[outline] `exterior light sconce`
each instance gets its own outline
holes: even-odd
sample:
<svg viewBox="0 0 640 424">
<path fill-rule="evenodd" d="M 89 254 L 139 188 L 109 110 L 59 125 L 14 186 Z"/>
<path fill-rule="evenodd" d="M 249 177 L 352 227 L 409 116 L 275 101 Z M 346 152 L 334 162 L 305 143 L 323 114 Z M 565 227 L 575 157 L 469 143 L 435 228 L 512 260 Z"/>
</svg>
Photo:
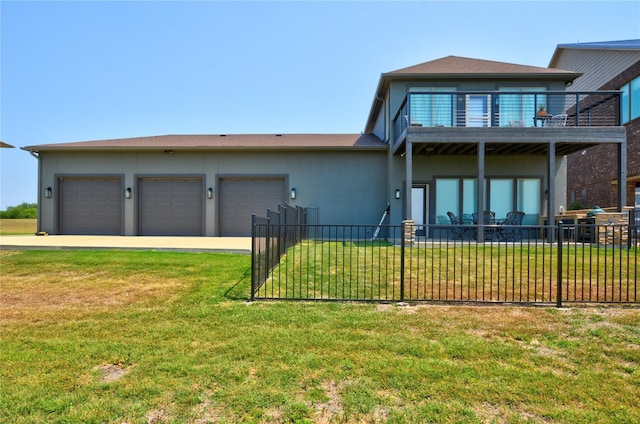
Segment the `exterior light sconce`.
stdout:
<svg viewBox="0 0 640 424">
<path fill-rule="evenodd" d="M 52 188 L 50 187 L 46 187 L 44 191 L 44 197 L 47 198 L 51 198 L 52 196 Z"/>
<path fill-rule="evenodd" d="M 400 199 L 401 197 L 401 193 L 400 189 L 396 189 L 395 192 L 395 199 Z"/>
<path fill-rule="evenodd" d="M 297 193 L 296 194 L 296 189 L 294 188 L 293 187 L 290 191 L 290 199 L 296 199 Z"/>
<path fill-rule="evenodd" d="M 131 199 L 132 197 L 132 189 L 129 187 L 125 189 L 124 196 L 127 199 Z"/>
<path fill-rule="evenodd" d="M 213 199 L 213 187 L 212 189 L 211 187 L 207 189 L 207 195 L 206 193 L 207 199 Z"/>
</svg>

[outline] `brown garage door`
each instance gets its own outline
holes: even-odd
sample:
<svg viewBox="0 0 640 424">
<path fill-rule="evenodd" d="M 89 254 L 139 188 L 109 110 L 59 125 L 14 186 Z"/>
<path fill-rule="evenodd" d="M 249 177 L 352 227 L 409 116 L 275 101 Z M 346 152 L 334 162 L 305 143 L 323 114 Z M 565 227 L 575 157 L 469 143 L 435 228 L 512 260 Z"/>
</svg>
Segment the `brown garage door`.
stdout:
<svg viewBox="0 0 640 424">
<path fill-rule="evenodd" d="M 204 236 L 204 216 L 203 209 L 204 189 L 202 177 L 155 177 L 153 178 L 139 178 L 138 183 L 138 235 L 165 235 L 188 236 Z"/>
<path fill-rule="evenodd" d="M 72 235 L 122 235 L 123 204 L 123 185 L 120 177 L 59 177 L 58 182 L 58 233 Z"/>
<path fill-rule="evenodd" d="M 220 230 L 221 236 L 234 237 L 243 237 L 251 235 L 251 217 L 254 213 L 260 216 L 265 216 L 268 208 L 276 211 L 278 204 L 285 203 L 285 183 L 284 178 L 225 178 L 220 180 L 219 190 Z"/>
</svg>

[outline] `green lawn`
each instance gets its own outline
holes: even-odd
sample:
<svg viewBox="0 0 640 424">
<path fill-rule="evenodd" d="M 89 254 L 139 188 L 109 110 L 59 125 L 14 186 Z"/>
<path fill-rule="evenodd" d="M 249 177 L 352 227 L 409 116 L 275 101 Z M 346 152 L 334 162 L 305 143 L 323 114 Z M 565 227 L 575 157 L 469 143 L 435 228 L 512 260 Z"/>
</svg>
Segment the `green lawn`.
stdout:
<svg viewBox="0 0 640 424">
<path fill-rule="evenodd" d="M 555 304 L 557 297 L 558 250 L 556 246 L 543 243 L 499 243 L 488 245 L 472 243 L 462 244 L 418 246 L 404 249 L 403 259 L 401 247 L 382 242 L 342 242 L 305 240 L 288 249 L 257 291 L 256 298 L 381 300 L 407 299 L 420 300 L 518 302 L 533 302 Z M 576 244 L 563 247 L 563 300 L 573 302 L 635 302 L 638 298 L 638 282 L 640 278 L 640 263 L 637 249 L 618 248 L 614 249 L 587 244 Z"/>
<path fill-rule="evenodd" d="M 246 302 L 249 295 L 249 255 L 100 251 L 0 251 L 2 284 L 0 295 L 0 423 L 224 423 L 247 422 L 272 423 L 384 423 L 448 422 L 477 423 L 525 422 L 542 423 L 635 423 L 640 421 L 640 308 L 580 308 L 561 310 L 550 308 L 448 306 L 406 306 L 356 303 Z"/>
</svg>

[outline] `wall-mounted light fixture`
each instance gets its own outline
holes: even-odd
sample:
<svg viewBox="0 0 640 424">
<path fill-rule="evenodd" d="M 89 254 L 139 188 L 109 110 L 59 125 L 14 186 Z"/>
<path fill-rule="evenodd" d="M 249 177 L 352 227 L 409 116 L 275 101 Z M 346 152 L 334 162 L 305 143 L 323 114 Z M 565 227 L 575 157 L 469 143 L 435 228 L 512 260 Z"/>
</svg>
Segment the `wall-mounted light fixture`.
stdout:
<svg viewBox="0 0 640 424">
<path fill-rule="evenodd" d="M 212 189 L 211 187 L 207 189 L 207 199 L 212 199 L 213 197 L 213 187 Z"/>
<path fill-rule="evenodd" d="M 44 191 L 44 197 L 47 198 L 51 198 L 52 196 L 52 188 L 50 187 L 46 187 Z"/>
<path fill-rule="evenodd" d="M 131 199 L 132 195 L 132 189 L 129 187 L 125 189 L 124 195 L 126 199 Z"/>
<path fill-rule="evenodd" d="M 401 193 L 400 189 L 396 189 L 395 192 L 395 199 L 400 199 L 401 197 Z"/>
<path fill-rule="evenodd" d="M 296 199 L 296 195 L 297 195 L 295 187 L 294 189 L 293 187 L 290 191 L 290 198 L 292 199 Z"/>
</svg>

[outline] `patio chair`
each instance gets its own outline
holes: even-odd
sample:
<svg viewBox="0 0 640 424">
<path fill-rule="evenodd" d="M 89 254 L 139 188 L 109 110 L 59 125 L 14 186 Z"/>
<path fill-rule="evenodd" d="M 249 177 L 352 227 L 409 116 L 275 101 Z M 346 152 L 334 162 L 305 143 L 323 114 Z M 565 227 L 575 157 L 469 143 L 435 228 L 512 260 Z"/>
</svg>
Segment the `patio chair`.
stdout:
<svg viewBox="0 0 640 424">
<path fill-rule="evenodd" d="M 504 241 L 516 241 L 520 240 L 522 230 L 518 227 L 522 225 L 525 213 L 520 211 L 513 212 L 508 212 L 506 219 L 499 225 L 498 232 L 498 237 Z"/>
<path fill-rule="evenodd" d="M 485 240 L 493 240 L 494 236 L 497 236 L 497 229 L 495 226 L 496 223 L 495 212 L 491 211 L 484 211 L 483 214 L 484 219 L 483 222 L 483 229 L 485 237 Z M 478 223 L 478 216 L 477 212 L 472 214 L 473 223 L 477 225 Z M 476 230 L 476 235 L 473 236 L 476 238 L 477 232 Z"/>
<path fill-rule="evenodd" d="M 483 215 L 484 217 L 484 224 L 486 225 L 490 225 L 495 224 L 495 212 L 491 211 L 484 211 Z M 478 214 L 474 212 L 473 214 L 472 212 L 472 219 L 474 224 L 478 224 Z"/>
<path fill-rule="evenodd" d="M 547 124 L 547 127 L 562 127 L 566 126 L 567 116 L 567 114 L 560 114 L 556 115 L 553 115 Z"/>
<path fill-rule="evenodd" d="M 454 213 L 449 211 L 447 214 L 450 220 L 452 226 L 451 230 L 455 238 L 459 238 L 459 239 L 463 240 L 471 228 L 463 225 L 465 223 L 458 219 Z"/>
</svg>

